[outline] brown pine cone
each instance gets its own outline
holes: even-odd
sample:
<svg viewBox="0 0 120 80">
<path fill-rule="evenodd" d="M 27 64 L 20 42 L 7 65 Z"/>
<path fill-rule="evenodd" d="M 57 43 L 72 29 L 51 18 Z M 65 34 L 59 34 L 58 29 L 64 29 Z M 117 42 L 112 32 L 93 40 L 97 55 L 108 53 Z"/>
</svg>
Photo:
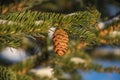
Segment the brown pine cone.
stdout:
<svg viewBox="0 0 120 80">
<path fill-rule="evenodd" d="M 52 38 L 54 46 L 54 51 L 60 56 L 64 55 L 67 51 L 68 41 L 69 40 L 68 37 L 67 33 L 62 29 L 57 28 L 54 33 L 53 36 L 53 40 Z"/>
</svg>

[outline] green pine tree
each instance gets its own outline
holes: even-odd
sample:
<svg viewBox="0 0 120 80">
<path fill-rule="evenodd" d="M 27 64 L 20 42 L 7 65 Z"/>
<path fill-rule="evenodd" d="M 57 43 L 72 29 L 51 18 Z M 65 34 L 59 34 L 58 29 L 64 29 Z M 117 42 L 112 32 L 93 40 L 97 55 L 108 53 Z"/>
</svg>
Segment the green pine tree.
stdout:
<svg viewBox="0 0 120 80">
<path fill-rule="evenodd" d="M 88 7 L 90 8 L 83 10 L 85 11 L 78 11 L 68 14 L 57 13 L 52 11 L 53 12 L 35 11 L 30 10 L 27 7 L 26 9 L 20 12 L 9 12 L 5 14 L 0 14 L 0 40 L 1 44 L 0 45 L 0 49 L 2 49 L 7 46 L 17 48 L 25 46 L 24 42 L 24 38 L 32 38 L 35 42 L 39 42 L 38 44 L 40 48 L 42 44 L 42 55 L 38 54 L 33 55 L 22 61 L 8 66 L 12 71 L 9 71 L 9 69 L 2 67 L 0 69 L 0 80 L 32 80 L 32 78 L 38 79 L 42 79 L 42 77 L 36 78 L 36 76 L 33 76 L 29 77 L 28 71 L 34 67 L 38 66 L 39 65 L 50 65 L 54 70 L 54 76 L 60 80 L 65 80 L 63 74 L 70 74 L 70 76 L 72 76 L 71 80 L 75 80 L 82 79 L 80 74 L 79 76 L 77 70 L 78 69 L 86 70 L 90 70 L 92 69 L 100 72 L 104 71 L 108 72 L 115 71 L 119 73 L 120 73 L 120 68 L 114 67 L 110 67 L 104 68 L 100 65 L 96 64 L 93 63 L 91 58 L 89 55 L 85 54 L 85 51 L 77 48 L 78 44 L 82 42 L 88 44 L 84 47 L 90 48 L 95 46 L 103 44 L 100 40 L 104 39 L 109 42 L 105 43 L 106 44 L 113 44 L 117 42 L 118 43 L 119 38 L 115 36 L 116 41 L 110 41 L 111 37 L 107 36 L 103 37 L 101 37 L 99 29 L 97 29 L 98 22 L 100 18 L 100 13 L 93 7 Z M 52 27 L 57 28 L 63 29 L 68 33 L 69 39 L 68 47 L 68 51 L 65 55 L 61 57 L 55 54 L 54 50 L 50 51 L 48 50 L 48 46 L 50 46 L 52 42 L 51 41 L 48 37 L 48 33 L 49 31 Z M 79 59 L 79 63 L 76 63 L 72 60 L 75 58 Z M 27 4 L 32 5 L 30 1 L 29 0 Z M 49 78 L 45 78 L 46 80 L 50 80 Z M 26 71 L 23 73 L 21 72 Z M 47 3 L 50 1 L 46 2 Z M 16 73 L 11 73 L 14 72 Z"/>
</svg>

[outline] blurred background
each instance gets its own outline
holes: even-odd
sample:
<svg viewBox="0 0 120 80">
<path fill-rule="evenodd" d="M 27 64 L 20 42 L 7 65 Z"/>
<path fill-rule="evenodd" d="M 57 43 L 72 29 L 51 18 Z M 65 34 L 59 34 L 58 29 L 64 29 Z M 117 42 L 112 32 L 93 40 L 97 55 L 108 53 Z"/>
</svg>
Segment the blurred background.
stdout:
<svg viewBox="0 0 120 80">
<path fill-rule="evenodd" d="M 98 26 L 97 26 L 99 29 L 99 35 L 101 38 L 100 43 L 101 41 L 101 45 L 95 45 L 89 48 L 84 46 L 87 44 L 85 43 L 79 43 L 76 45 L 78 50 L 84 50 L 86 55 L 87 53 L 93 60 L 93 62 L 99 64 L 104 66 L 102 67 L 116 66 L 120 68 L 120 46 L 119 41 L 120 34 L 119 30 L 120 26 L 120 0 L 0 0 L 0 14 L 6 14 L 10 12 L 17 12 L 17 11 L 21 12 L 25 10 L 39 11 L 42 12 L 53 12 L 57 13 L 68 14 L 73 13 L 79 11 L 86 11 L 87 9 L 95 7 L 100 13 L 101 15 L 99 20 L 98 18 Z M 37 54 L 38 52 L 39 54 L 41 53 L 41 49 L 33 39 L 26 39 L 24 40 L 30 43 L 28 44 L 32 43 L 32 47 L 31 45 L 26 46 L 26 47 L 30 46 L 28 49 L 24 48 L 26 50 L 21 49 L 17 49 L 11 48 L 8 47 L 2 50 L 1 51 L 0 57 L 1 61 L 1 65 L 3 63 L 8 64 L 12 64 L 20 61 L 24 59 L 28 56 L 34 55 L 33 52 Z M 111 73 L 104 72 L 100 73 L 96 71 L 92 70 L 86 71 L 78 70 L 79 74 L 83 75 L 82 76 L 82 80 L 95 80 L 93 79 L 101 80 L 120 80 L 120 74 L 119 74 L 115 72 L 109 72 Z M 16 54 L 12 54 L 13 52 L 18 53 Z M 11 52 L 12 56 L 9 56 Z M 116 38 L 117 36 L 117 40 Z"/>
</svg>

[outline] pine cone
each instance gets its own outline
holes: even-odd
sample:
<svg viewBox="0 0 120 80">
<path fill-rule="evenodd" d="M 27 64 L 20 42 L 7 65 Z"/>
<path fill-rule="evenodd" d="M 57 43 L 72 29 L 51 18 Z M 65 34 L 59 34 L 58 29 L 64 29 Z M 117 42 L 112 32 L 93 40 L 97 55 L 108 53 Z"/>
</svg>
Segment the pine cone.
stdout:
<svg viewBox="0 0 120 80">
<path fill-rule="evenodd" d="M 59 55 L 61 56 L 65 54 L 67 52 L 68 40 L 69 40 L 68 37 L 67 33 L 62 29 L 57 28 L 54 33 L 53 36 L 53 37 L 54 51 Z"/>
</svg>

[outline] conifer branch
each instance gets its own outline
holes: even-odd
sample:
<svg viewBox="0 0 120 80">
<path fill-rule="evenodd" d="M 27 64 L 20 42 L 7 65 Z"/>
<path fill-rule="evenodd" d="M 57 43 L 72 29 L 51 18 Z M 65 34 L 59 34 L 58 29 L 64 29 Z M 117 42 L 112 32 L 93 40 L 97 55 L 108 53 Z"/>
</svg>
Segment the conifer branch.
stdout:
<svg viewBox="0 0 120 80">
<path fill-rule="evenodd" d="M 29 70 L 38 64 L 40 64 L 40 60 L 42 60 L 42 56 L 43 55 L 38 54 L 37 55 L 31 56 L 24 60 L 18 63 L 14 64 L 10 66 L 9 67 L 14 71 L 20 74 L 24 74 Z M 40 57 L 41 59 L 39 59 Z"/>
<path fill-rule="evenodd" d="M 120 21 L 120 14 L 108 20 L 103 22 L 99 22 L 98 25 L 99 29 L 102 30 L 110 26 L 110 25 L 114 25 L 112 24 L 116 23 Z"/>
<path fill-rule="evenodd" d="M 119 45 L 120 41 L 120 36 L 119 38 L 120 34 L 120 31 L 119 33 L 120 27 L 120 19 L 118 17 L 116 18 L 119 19 L 112 22 L 111 20 L 111 23 L 107 25 L 105 29 L 101 30 L 100 31 L 99 37 L 101 41 L 100 42 L 104 44 L 111 45 L 115 44 L 113 45 Z"/>
<path fill-rule="evenodd" d="M 26 34 L 32 35 L 36 33 L 47 33 L 50 28 L 54 26 L 55 27 L 57 27 L 65 29 L 69 34 L 70 35 L 74 34 L 74 36 L 78 36 L 78 38 L 82 38 L 80 36 L 85 37 L 87 38 L 83 38 L 88 41 L 88 43 L 90 38 L 91 40 L 94 35 L 95 38 L 96 30 L 95 26 L 97 22 L 97 18 L 95 18 L 100 16 L 94 16 L 95 12 L 94 15 L 92 12 L 86 11 L 82 11 L 74 13 L 74 15 L 69 16 L 62 14 L 53 13 L 49 12 L 50 13 L 44 12 L 28 11 L 24 11 L 24 12 L 8 13 L 10 14 L 2 15 L 0 16 L 1 22 L 1 23 L 5 23 L 4 24 L 0 24 L 1 25 L 0 29 L 1 27 L 0 31 L 2 35 L 4 34 L 8 34 L 12 35 L 21 33 Z M 87 36 L 89 33 L 93 35 L 91 35 Z"/>
</svg>

